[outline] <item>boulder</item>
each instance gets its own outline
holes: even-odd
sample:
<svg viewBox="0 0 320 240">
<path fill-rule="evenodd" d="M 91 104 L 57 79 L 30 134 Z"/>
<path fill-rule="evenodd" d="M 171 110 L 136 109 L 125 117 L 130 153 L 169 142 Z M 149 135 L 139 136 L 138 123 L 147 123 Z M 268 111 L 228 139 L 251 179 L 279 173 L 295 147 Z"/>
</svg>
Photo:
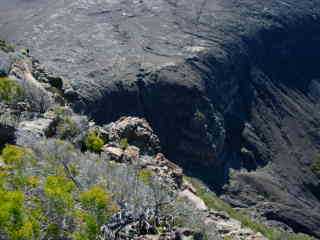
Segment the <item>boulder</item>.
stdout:
<svg viewBox="0 0 320 240">
<path fill-rule="evenodd" d="M 158 153 L 155 158 L 156 165 L 160 166 L 164 172 L 172 178 L 179 188 L 181 188 L 183 184 L 183 169 L 174 163 L 168 160 L 162 153 Z"/>
<path fill-rule="evenodd" d="M 179 197 L 188 199 L 194 206 L 196 209 L 201 210 L 208 210 L 208 208 L 203 200 L 189 190 L 187 188 L 179 193 Z"/>
<path fill-rule="evenodd" d="M 102 150 L 105 155 L 111 159 L 109 160 L 112 160 L 120 162 L 122 161 L 123 151 L 122 149 L 117 147 L 111 146 L 105 145 L 107 146 L 104 146 Z"/>
<path fill-rule="evenodd" d="M 197 240 L 203 240 L 207 239 L 202 234 L 198 232 L 194 232 L 196 231 L 186 228 L 180 228 L 175 231 L 173 240 L 190 240 L 188 239 Z"/>
<path fill-rule="evenodd" d="M 54 120 L 49 118 L 39 118 L 37 119 L 28 121 L 24 121 L 20 122 L 17 128 L 17 130 L 15 134 L 16 139 L 16 143 L 19 145 L 26 145 L 36 143 L 36 142 L 41 140 L 48 136 L 48 135 L 52 130 Z"/>
<path fill-rule="evenodd" d="M 157 135 L 153 131 L 151 127 L 148 122 L 144 119 L 139 118 L 135 117 L 122 117 L 117 121 L 104 126 L 105 133 L 106 131 L 108 136 L 109 141 L 118 142 L 123 141 L 121 140 L 126 139 L 129 144 L 138 147 L 142 153 L 154 154 L 160 151 L 161 147 L 160 146 L 160 141 Z"/>
<path fill-rule="evenodd" d="M 122 158 L 124 162 L 128 162 L 132 163 L 137 162 L 139 161 L 140 153 L 140 149 L 134 146 L 128 146 L 124 151 L 123 156 Z"/>
</svg>

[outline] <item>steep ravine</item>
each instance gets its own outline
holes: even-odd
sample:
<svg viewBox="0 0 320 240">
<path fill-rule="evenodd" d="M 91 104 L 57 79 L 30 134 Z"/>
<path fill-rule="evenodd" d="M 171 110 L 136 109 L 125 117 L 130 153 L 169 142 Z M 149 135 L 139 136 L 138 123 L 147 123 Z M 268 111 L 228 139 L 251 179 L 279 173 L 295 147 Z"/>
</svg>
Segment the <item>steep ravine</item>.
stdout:
<svg viewBox="0 0 320 240">
<path fill-rule="evenodd" d="M 250 113 L 245 123 L 246 127 L 242 131 L 242 139 L 240 147 L 249 150 L 250 155 L 245 151 L 240 158 L 246 166 L 248 160 L 256 167 L 269 163 L 266 167 L 251 173 L 241 173 L 232 179 L 227 191 L 235 199 L 250 206 L 258 202 L 267 218 L 285 223 L 297 231 L 301 231 L 319 237 L 318 225 L 320 221 L 319 214 L 319 181 L 310 170 L 310 166 L 315 160 L 319 152 L 319 107 L 317 95 L 317 86 L 320 73 L 317 60 L 320 55 L 319 42 L 319 24 L 316 23 L 290 29 L 284 32 L 279 31 L 271 32 L 272 39 L 267 33 L 262 33 L 260 41 L 250 42 L 250 46 L 256 47 L 249 56 L 251 61 L 251 83 L 247 88 L 252 88 L 252 96 L 250 104 Z M 264 196 L 262 202 L 257 193 Z"/>
<path fill-rule="evenodd" d="M 100 104 L 94 106 L 92 116 L 99 122 L 107 122 L 123 115 L 139 115 L 147 118 L 161 137 L 164 149 L 170 157 L 186 167 L 192 173 L 206 180 L 209 185 L 218 190 L 225 184 L 223 192 L 225 199 L 237 206 L 257 206 L 262 215 L 269 219 L 285 223 L 295 231 L 309 234 L 320 237 L 319 226 L 320 222 L 319 181 L 311 171 L 310 166 L 319 153 L 319 135 L 318 130 L 320 126 L 319 101 L 319 88 L 320 70 L 318 63 L 320 52 L 320 22 L 308 19 L 293 28 L 261 30 L 237 43 L 239 47 L 225 46 L 227 55 L 219 59 L 209 50 L 204 53 L 178 64 L 164 67 L 156 71 L 151 71 L 141 68 L 136 77 L 136 88 L 128 90 L 122 85 L 123 90 L 117 90 L 113 93 L 106 93 Z M 179 79 L 188 84 L 178 85 L 171 79 Z M 238 170 L 229 178 L 230 168 Z M 245 168 L 248 171 L 238 171 Z M 189 82 L 194 83 L 190 88 Z"/>
</svg>

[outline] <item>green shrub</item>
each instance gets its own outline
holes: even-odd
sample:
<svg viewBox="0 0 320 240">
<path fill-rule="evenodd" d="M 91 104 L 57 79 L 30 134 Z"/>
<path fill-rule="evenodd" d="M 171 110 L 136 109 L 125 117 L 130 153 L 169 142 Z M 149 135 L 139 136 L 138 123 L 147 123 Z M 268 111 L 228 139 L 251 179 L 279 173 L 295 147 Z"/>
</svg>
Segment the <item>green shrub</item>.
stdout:
<svg viewBox="0 0 320 240">
<path fill-rule="evenodd" d="M 102 148 L 104 145 L 104 140 L 98 135 L 100 134 L 95 131 L 90 131 L 92 132 L 89 132 L 85 139 L 85 145 L 86 149 L 93 152 L 97 152 L 97 153 L 101 152 Z"/>
<path fill-rule="evenodd" d="M 151 181 L 152 171 L 145 170 L 140 172 L 140 181 L 137 181 L 138 174 L 135 166 L 112 163 L 108 161 L 101 161 L 101 157 L 95 154 L 83 153 L 74 148 L 73 144 L 60 140 L 48 139 L 44 141 L 34 142 L 31 147 L 32 151 L 21 147 L 10 145 L 6 146 L 1 154 L 0 175 L 0 232 L 1 239 L 8 240 L 64 239 L 83 240 L 97 239 L 101 225 L 107 223 L 110 216 L 119 211 L 115 202 L 127 202 L 129 207 L 134 206 L 137 215 L 144 211 L 151 204 L 167 202 L 175 197 L 158 181 L 154 181 L 148 186 L 141 181 Z M 168 212 L 163 205 L 159 210 L 161 214 Z M 24 184 L 11 180 L 20 177 Z M 134 195 L 132 197 L 132 189 L 139 189 Z M 28 157 L 29 153 L 32 157 L 30 162 Z M 111 190 L 112 194 L 107 191 Z"/>
<path fill-rule="evenodd" d="M 79 166 L 75 159 L 79 158 L 83 161 L 88 161 L 87 156 L 91 156 L 96 160 L 100 159 L 92 154 L 86 154 L 72 150 L 69 155 L 68 151 L 69 146 L 61 145 L 62 141 L 60 139 L 58 144 L 54 145 L 52 140 L 46 147 L 48 148 L 41 147 L 31 150 L 12 145 L 8 145 L 4 148 L 0 157 L 1 162 L 0 167 L 0 236 L 5 240 L 66 239 L 82 240 L 95 239 L 99 236 L 101 225 L 106 223 L 111 215 L 118 211 L 117 205 L 113 202 L 112 195 L 102 187 L 95 180 L 87 184 L 86 180 L 82 181 L 80 187 L 77 185 L 78 175 L 75 180 L 73 178 Z M 20 179 L 23 179 L 23 184 L 19 183 Z M 87 190 L 81 192 L 79 188 Z M 82 171 L 79 177 L 84 176 Z M 32 158 L 29 162 L 29 154 Z M 33 163 L 35 157 L 37 161 Z M 77 158 L 74 155 L 78 153 Z"/>
<path fill-rule="evenodd" d="M 80 199 L 81 205 L 84 210 L 80 215 L 83 223 L 84 221 L 84 226 L 82 226 L 81 233 L 76 234 L 76 239 L 96 239 L 99 233 L 100 228 L 108 219 L 111 215 L 118 211 L 116 204 L 112 202 L 111 195 L 107 192 L 100 186 L 93 186 L 88 190 L 80 194 Z"/>
<path fill-rule="evenodd" d="M 21 86 L 11 79 L 7 77 L 0 77 L 0 100 L 1 100 L 7 103 L 11 103 L 17 101 L 23 97 L 24 92 Z"/>
<path fill-rule="evenodd" d="M 36 176 L 28 176 L 27 179 L 27 185 L 32 188 L 35 188 L 39 186 L 40 182 L 40 178 Z"/>
<path fill-rule="evenodd" d="M 150 185 L 150 184 L 152 180 L 152 176 L 153 178 L 154 174 L 151 170 L 147 169 L 143 169 L 139 171 L 138 176 L 139 180 L 143 182 L 144 184 L 149 185 Z"/>
<path fill-rule="evenodd" d="M 82 205 L 82 207 L 97 217 L 97 221 L 101 224 L 105 222 L 107 218 L 113 214 L 117 211 L 117 207 L 112 201 L 111 195 L 101 187 L 99 186 L 92 186 L 90 189 L 80 194 L 80 201 Z"/>
<path fill-rule="evenodd" d="M 90 214 L 86 213 L 82 213 L 80 216 L 81 221 L 80 230 L 76 232 L 73 234 L 73 238 L 76 240 L 83 240 L 92 239 L 96 239 L 99 233 L 99 230 L 100 228 L 94 216 Z"/>
<path fill-rule="evenodd" d="M 2 151 L 0 158 L 5 164 L 11 166 L 15 168 L 21 168 L 23 165 L 28 164 L 33 164 L 34 162 L 33 156 L 32 155 L 32 151 L 25 148 L 14 145 L 7 144 L 5 147 Z"/>
<path fill-rule="evenodd" d="M 48 176 L 44 187 L 44 192 L 46 196 L 50 201 L 51 205 L 58 213 L 62 214 L 71 209 L 74 205 L 73 191 L 75 190 L 75 185 L 72 181 L 67 178 L 63 176 Z"/>
<path fill-rule="evenodd" d="M 1 182 L 0 184 L 5 184 L 13 189 L 18 189 L 24 186 L 28 185 L 25 171 L 25 166 L 29 165 L 30 166 L 35 163 L 35 159 L 34 159 L 31 151 L 27 149 L 13 145 L 6 145 L 2 152 L 0 159 L 4 165 L 0 171 L 2 175 Z"/>
<path fill-rule="evenodd" d="M 123 138 L 121 139 L 119 145 L 120 143 L 120 149 L 121 147 L 124 151 L 127 147 L 128 148 L 129 145 L 128 140 L 127 138 Z"/>
<path fill-rule="evenodd" d="M 69 225 L 72 225 L 74 221 L 74 215 L 76 204 L 75 196 L 76 194 L 75 190 L 76 190 L 74 182 L 64 176 L 59 176 L 53 175 L 46 178 L 43 188 L 44 196 L 42 196 L 42 208 L 44 209 L 45 215 L 42 222 L 47 226 L 43 231 L 45 235 L 45 239 L 68 239 L 70 233 L 62 227 L 65 223 L 67 221 Z"/>
<path fill-rule="evenodd" d="M 3 231 L 5 235 L 9 237 L 9 239 L 14 240 L 28 240 L 34 239 L 38 236 L 39 230 L 39 224 L 35 221 L 29 219 L 26 211 L 24 207 L 24 203 L 25 199 L 24 193 L 20 191 L 12 191 L 0 190 L 0 233 Z"/>
<path fill-rule="evenodd" d="M 194 114 L 194 118 L 198 121 L 201 122 L 206 121 L 206 117 L 204 113 L 202 113 L 198 108 Z"/>
<path fill-rule="evenodd" d="M 311 166 L 311 168 L 312 172 L 320 178 L 320 156 L 318 156 L 315 160 Z"/>
<path fill-rule="evenodd" d="M 46 229 L 46 239 L 59 239 L 60 237 L 61 231 L 59 225 L 55 223 L 49 223 Z"/>
<path fill-rule="evenodd" d="M 70 117 L 66 116 L 58 120 L 58 124 L 56 128 L 57 134 L 61 139 L 69 139 L 69 140 L 76 136 L 80 133 L 80 131 L 76 123 Z"/>
<path fill-rule="evenodd" d="M 58 106 L 54 108 L 53 111 L 58 117 L 62 117 L 68 115 L 68 112 L 66 108 L 61 106 Z"/>
<path fill-rule="evenodd" d="M 1 158 L 5 164 L 14 166 L 21 167 L 23 163 L 23 158 L 25 154 L 25 149 L 22 148 L 14 145 L 6 145 L 2 152 Z"/>
<path fill-rule="evenodd" d="M 0 39 L 0 50 L 1 50 L 7 53 L 12 52 L 14 52 L 14 46 L 5 42 L 5 41 Z"/>
</svg>

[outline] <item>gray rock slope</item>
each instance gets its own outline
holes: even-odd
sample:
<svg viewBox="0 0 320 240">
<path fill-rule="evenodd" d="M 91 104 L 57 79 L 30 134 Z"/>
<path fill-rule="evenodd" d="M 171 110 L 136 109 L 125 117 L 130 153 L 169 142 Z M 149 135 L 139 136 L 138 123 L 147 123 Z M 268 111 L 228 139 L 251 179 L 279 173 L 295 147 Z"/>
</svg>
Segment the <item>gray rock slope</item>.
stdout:
<svg viewBox="0 0 320 240">
<path fill-rule="evenodd" d="M 78 97 L 72 100 L 75 109 L 89 113 L 98 123 L 106 123 L 123 115 L 136 115 L 146 117 L 160 136 L 164 149 L 171 158 L 182 164 L 193 173 L 205 178 L 212 187 L 219 188 L 225 184 L 223 189 L 224 197 L 237 206 L 256 207 L 262 215 L 270 220 L 284 223 L 294 230 L 320 237 L 320 181 L 309 169 L 319 152 L 320 134 L 319 100 L 320 96 L 320 0 L 314 0 L 129 0 L 0 0 L 0 32 L 2 37 L 19 45 L 30 48 L 33 54 L 52 71 L 58 73 L 70 82 Z M 235 174 L 228 174 L 230 168 L 236 169 Z"/>
</svg>

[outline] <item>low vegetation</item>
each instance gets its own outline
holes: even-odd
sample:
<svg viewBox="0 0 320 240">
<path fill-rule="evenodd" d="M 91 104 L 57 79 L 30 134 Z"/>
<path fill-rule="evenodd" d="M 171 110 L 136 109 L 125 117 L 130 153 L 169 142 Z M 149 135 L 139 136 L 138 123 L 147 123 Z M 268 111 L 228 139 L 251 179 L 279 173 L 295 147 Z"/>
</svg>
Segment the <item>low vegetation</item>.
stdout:
<svg viewBox="0 0 320 240">
<path fill-rule="evenodd" d="M 104 185 L 94 185 L 84 188 L 80 188 L 78 182 L 74 179 L 76 171 L 71 171 L 72 165 L 65 157 L 72 152 L 76 153 L 75 149 L 70 149 L 70 145 L 61 141 L 53 142 L 55 149 L 64 150 L 64 157 L 59 159 L 55 153 L 50 150 L 51 154 L 47 155 L 48 151 L 44 151 L 41 156 L 36 152 L 29 149 L 11 145 L 7 145 L 3 150 L 1 156 L 0 185 L 0 234 L 7 239 L 14 240 L 49 239 L 95 239 L 99 232 L 100 228 L 108 219 L 113 214 L 118 210 L 117 205 L 113 200 L 111 195 Z M 45 161 L 46 167 L 41 166 Z"/>
<path fill-rule="evenodd" d="M 103 139 L 101 138 L 99 133 L 96 131 L 90 131 L 86 137 L 84 143 L 85 141 L 85 146 L 87 150 L 98 153 L 101 152 L 102 148 L 104 145 L 105 144 Z"/>
<path fill-rule="evenodd" d="M 134 165 L 117 164 L 106 159 L 101 155 L 88 152 L 82 152 L 66 141 L 55 139 L 49 139 L 38 142 L 25 142 L 25 147 L 13 145 L 6 145 L 0 156 L 0 231 L 1 239 L 8 240 L 64 239 L 69 240 L 86 240 L 97 239 L 100 235 L 101 226 L 107 223 L 120 209 L 131 213 L 132 218 L 138 218 L 149 209 L 163 216 L 174 216 L 176 226 L 189 228 L 206 236 L 211 240 L 217 239 L 214 228 L 204 228 L 202 213 L 193 208 L 187 203 L 179 199 L 162 180 L 149 170 L 142 170 Z M 168 226 L 161 224 L 157 226 L 157 233 L 168 231 Z"/>
<path fill-rule="evenodd" d="M 57 123 L 56 133 L 58 137 L 59 135 L 59 138 L 66 140 L 66 139 L 71 140 L 71 139 L 79 134 L 80 134 L 80 130 L 75 122 L 71 117 L 65 116 L 66 117 L 60 118 L 58 124 Z"/>
<path fill-rule="evenodd" d="M 319 178 L 320 178 L 320 156 L 318 156 L 312 164 L 311 167 L 312 172 Z"/>
<path fill-rule="evenodd" d="M 147 185 L 149 185 L 151 183 L 152 179 L 152 178 L 154 175 L 154 174 L 151 170 L 147 169 L 143 169 L 139 171 L 138 174 L 138 178 Z"/>
<path fill-rule="evenodd" d="M 10 44 L 9 44 L 3 40 L 0 39 L 0 50 L 1 50 L 7 53 L 12 52 L 15 50 L 14 46 Z"/>
<path fill-rule="evenodd" d="M 7 103 L 11 103 L 16 102 L 22 98 L 24 92 L 21 86 L 19 85 L 13 80 L 7 77 L 0 77 L 0 101 L 3 101 Z"/>
<path fill-rule="evenodd" d="M 119 143 L 121 149 L 122 148 L 124 150 L 129 146 L 128 139 L 126 138 L 122 138 Z"/>
<path fill-rule="evenodd" d="M 206 117 L 205 114 L 198 109 L 197 109 L 195 113 L 194 112 L 194 117 L 197 121 L 202 122 L 206 121 Z"/>
</svg>

